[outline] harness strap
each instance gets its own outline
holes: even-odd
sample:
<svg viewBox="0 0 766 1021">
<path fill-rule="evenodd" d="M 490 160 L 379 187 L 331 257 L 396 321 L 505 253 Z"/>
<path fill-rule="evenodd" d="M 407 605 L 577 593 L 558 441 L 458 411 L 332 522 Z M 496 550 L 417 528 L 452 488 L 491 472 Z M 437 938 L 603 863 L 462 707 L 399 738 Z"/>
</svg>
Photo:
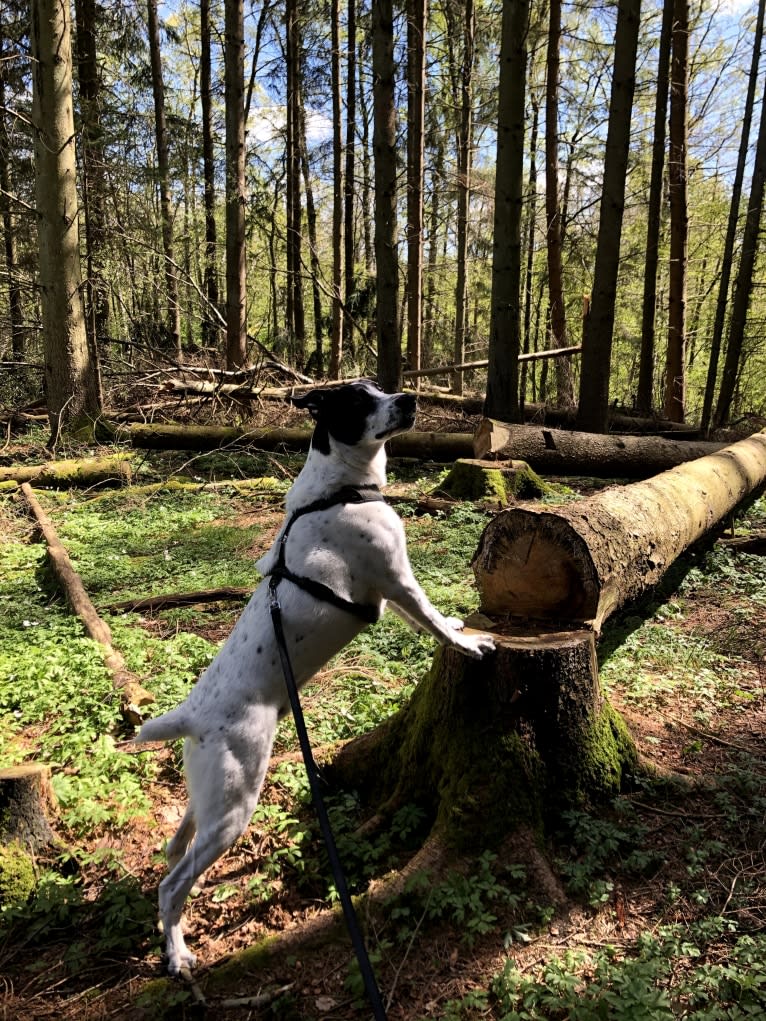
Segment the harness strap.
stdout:
<svg viewBox="0 0 766 1021">
<path fill-rule="evenodd" d="M 286 567 L 285 558 L 286 540 L 295 521 L 305 515 L 326 510 L 338 505 L 357 504 L 368 502 L 383 502 L 384 498 L 376 485 L 371 484 L 357 487 L 346 486 L 327 497 L 319 499 L 295 511 L 290 518 L 281 536 L 277 563 L 268 573 L 271 577 L 271 590 L 274 591 L 274 585 L 283 579 L 287 580 L 316 598 L 354 615 L 366 623 L 375 623 L 379 618 L 379 608 L 375 605 L 347 600 L 323 583 L 302 575 L 295 574 Z"/>
</svg>

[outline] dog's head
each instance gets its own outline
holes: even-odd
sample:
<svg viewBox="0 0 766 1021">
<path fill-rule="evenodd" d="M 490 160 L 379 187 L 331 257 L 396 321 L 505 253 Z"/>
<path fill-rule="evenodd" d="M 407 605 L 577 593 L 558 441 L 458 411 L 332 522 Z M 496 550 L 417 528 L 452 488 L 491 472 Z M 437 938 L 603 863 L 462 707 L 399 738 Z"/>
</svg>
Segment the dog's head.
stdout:
<svg viewBox="0 0 766 1021">
<path fill-rule="evenodd" d="M 413 394 L 386 394 L 374 382 L 365 379 L 337 386 L 317 389 L 291 399 L 294 405 L 308 410 L 316 423 L 311 446 L 323 454 L 330 454 L 330 439 L 348 446 L 361 445 L 379 447 L 390 437 L 410 429 L 414 424 L 417 400 Z"/>
</svg>

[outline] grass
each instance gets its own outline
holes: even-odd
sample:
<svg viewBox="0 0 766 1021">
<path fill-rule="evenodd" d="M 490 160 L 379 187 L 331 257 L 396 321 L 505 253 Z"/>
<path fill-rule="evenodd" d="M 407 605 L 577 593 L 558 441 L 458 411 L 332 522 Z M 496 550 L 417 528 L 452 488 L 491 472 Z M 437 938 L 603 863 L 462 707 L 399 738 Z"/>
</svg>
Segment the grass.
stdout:
<svg viewBox="0 0 766 1021">
<path fill-rule="evenodd" d="M 476 963 L 462 973 L 458 993 L 436 993 L 437 1017 L 585 1021 L 689 1018 L 698 1021 L 760 1017 L 766 1015 L 766 896 L 761 854 L 766 838 L 765 763 L 747 742 L 747 726 L 762 707 L 766 560 L 717 548 L 687 557 L 659 598 L 611 624 L 600 645 L 600 674 L 610 697 L 641 721 L 645 753 L 667 748 L 681 774 L 648 778 L 605 810 L 566 813 L 552 853 L 575 919 L 567 930 L 545 905 L 529 899 L 520 863 L 482 855 L 469 871 L 415 885 L 392 906 L 390 926 L 376 937 L 372 953 L 390 983 L 392 970 L 410 968 L 415 982 L 436 969 L 435 989 L 455 965 L 437 965 L 439 938 Z M 40 958 L 62 986 L 103 960 L 159 953 L 152 897 L 162 862 L 152 817 L 177 801 L 177 755 L 126 755 L 119 744 L 128 734 L 97 647 L 84 636 L 50 583 L 41 546 L 30 544 L 27 526 L 8 501 L 0 511 L 0 767 L 34 757 L 51 763 L 63 830 L 71 847 L 64 859 L 42 864 L 36 896 L 28 905 L 0 906 L 0 931 L 24 964 Z M 128 597 L 225 585 L 255 585 L 254 561 L 281 515 L 267 499 L 255 515 L 252 503 L 219 491 L 124 492 L 91 497 L 43 498 L 91 594 L 101 608 Z M 335 901 L 299 762 L 285 761 L 274 770 L 248 835 L 195 904 L 194 911 L 224 939 L 229 910 L 270 932 L 288 912 Z M 305 690 L 303 702 L 315 746 L 365 733 L 398 709 L 430 664 L 434 644 L 390 615 L 361 634 Z M 203 613 L 197 608 L 159 614 L 150 622 L 135 614 L 107 614 L 116 646 L 157 699 L 156 713 L 178 703 L 213 655 L 240 607 Z M 410 559 L 430 598 L 446 613 L 464 615 L 477 605 L 469 563 L 487 518 L 466 507 L 446 518 L 406 516 Z M 422 838 L 423 820 L 416 805 L 403 805 L 381 831 L 360 832 L 361 811 L 352 793 L 331 798 L 330 812 L 350 879 L 356 889 L 401 863 Z M 242 466 L 235 454 L 195 458 L 192 470 L 203 478 L 267 473 L 287 479 L 297 466 L 293 459 L 261 458 Z M 403 468 L 400 479 L 422 492 L 434 487 L 439 477 Z M 159 455 L 141 470 L 149 479 L 182 465 L 181 460 Z M 358 976 L 344 965 L 348 1018 L 359 995 Z M 276 753 L 296 749 L 289 719 L 280 724 Z M 766 528 L 765 500 L 748 510 L 745 527 Z"/>
</svg>

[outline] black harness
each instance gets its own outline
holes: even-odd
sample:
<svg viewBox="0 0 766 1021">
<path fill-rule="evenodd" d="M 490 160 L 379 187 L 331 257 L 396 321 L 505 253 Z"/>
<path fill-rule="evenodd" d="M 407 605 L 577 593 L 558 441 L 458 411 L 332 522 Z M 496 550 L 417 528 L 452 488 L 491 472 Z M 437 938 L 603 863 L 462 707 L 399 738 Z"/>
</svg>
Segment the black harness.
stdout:
<svg viewBox="0 0 766 1021">
<path fill-rule="evenodd" d="M 270 577 L 270 591 L 273 598 L 280 580 L 287 580 L 316 598 L 354 615 L 366 623 L 376 623 L 380 615 L 378 605 L 359 603 L 343 598 L 322 582 L 291 572 L 286 565 L 286 542 L 291 528 L 298 519 L 308 514 L 326 510 L 339 505 L 358 504 L 369 502 L 384 502 L 384 498 L 375 484 L 356 487 L 345 486 L 329 496 L 315 501 L 295 511 L 290 518 L 281 537 L 276 565 L 267 573 Z"/>
<path fill-rule="evenodd" d="M 347 600 L 322 583 L 290 572 L 285 566 L 285 543 L 292 525 L 301 516 L 340 505 L 384 501 L 376 485 L 364 485 L 359 487 L 343 487 L 329 497 L 315 501 L 294 512 L 283 531 L 276 565 L 269 573 L 270 611 L 285 681 L 291 705 L 314 804 L 344 915 L 375 1021 L 386 1021 L 386 1012 L 367 951 L 337 850 L 321 788 L 321 776 L 313 756 L 287 647 L 277 589 L 281 580 L 286 579 L 314 596 L 358 617 L 368 623 L 377 621 L 379 614 L 378 607 Z"/>
</svg>

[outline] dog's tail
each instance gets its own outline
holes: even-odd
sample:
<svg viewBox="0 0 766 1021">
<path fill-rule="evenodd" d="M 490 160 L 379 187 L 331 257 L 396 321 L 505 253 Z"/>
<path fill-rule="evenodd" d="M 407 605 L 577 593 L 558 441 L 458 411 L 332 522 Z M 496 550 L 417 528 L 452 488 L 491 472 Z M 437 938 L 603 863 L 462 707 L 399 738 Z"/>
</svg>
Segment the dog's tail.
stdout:
<svg viewBox="0 0 766 1021">
<path fill-rule="evenodd" d="M 140 742 L 171 740 L 189 735 L 190 731 L 186 717 L 185 707 L 182 705 L 164 714 L 144 722 L 134 740 Z"/>
</svg>

